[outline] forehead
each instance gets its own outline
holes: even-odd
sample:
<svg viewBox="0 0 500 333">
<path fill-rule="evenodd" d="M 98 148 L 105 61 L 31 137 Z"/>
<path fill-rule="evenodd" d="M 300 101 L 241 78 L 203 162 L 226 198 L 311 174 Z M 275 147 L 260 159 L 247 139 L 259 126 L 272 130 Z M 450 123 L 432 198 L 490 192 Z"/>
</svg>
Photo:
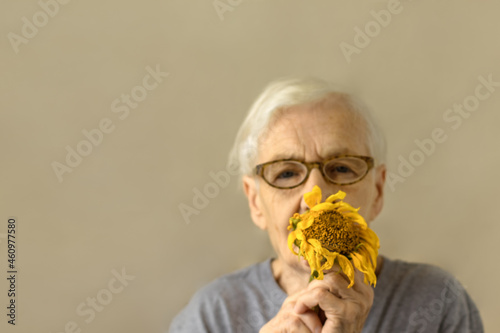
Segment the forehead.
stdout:
<svg viewBox="0 0 500 333">
<path fill-rule="evenodd" d="M 340 104 L 326 106 L 302 105 L 278 111 L 270 123 L 269 127 L 259 141 L 258 163 L 287 158 L 291 158 L 308 161 L 317 161 L 341 154 L 369 155 L 367 130 L 365 122 L 359 114 L 348 110 Z"/>
</svg>

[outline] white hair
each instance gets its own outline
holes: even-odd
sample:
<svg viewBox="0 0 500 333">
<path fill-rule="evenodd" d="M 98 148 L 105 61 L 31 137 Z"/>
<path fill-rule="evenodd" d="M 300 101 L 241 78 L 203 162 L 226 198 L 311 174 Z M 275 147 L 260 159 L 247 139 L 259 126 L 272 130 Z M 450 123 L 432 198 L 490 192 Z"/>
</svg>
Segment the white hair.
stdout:
<svg viewBox="0 0 500 333">
<path fill-rule="evenodd" d="M 278 109 L 286 114 L 286 109 L 293 106 L 318 103 L 329 100 L 338 101 L 350 111 L 364 119 L 367 130 L 367 144 L 370 154 L 374 157 L 376 166 L 385 162 L 386 146 L 384 137 L 367 106 L 358 99 L 328 82 L 314 78 L 284 78 L 270 83 L 259 96 L 251 107 L 237 134 L 234 144 L 229 156 L 229 165 L 238 166 L 241 175 L 250 175 L 254 169 L 258 151 L 259 140 L 269 127 L 272 119 Z"/>
</svg>

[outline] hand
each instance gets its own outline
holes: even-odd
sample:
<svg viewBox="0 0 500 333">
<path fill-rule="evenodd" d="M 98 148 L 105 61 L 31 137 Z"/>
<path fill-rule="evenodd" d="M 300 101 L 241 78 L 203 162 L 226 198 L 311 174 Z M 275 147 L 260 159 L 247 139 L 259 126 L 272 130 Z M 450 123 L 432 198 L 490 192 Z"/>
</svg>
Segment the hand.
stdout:
<svg viewBox="0 0 500 333">
<path fill-rule="evenodd" d="M 295 294 L 288 297 L 284 301 L 280 310 L 276 316 L 260 329 L 259 333 L 319 333 L 322 329 L 322 324 L 316 312 L 308 308 L 300 313 L 295 312 L 295 308 L 298 298 L 312 291 L 305 289 Z"/>
<path fill-rule="evenodd" d="M 294 310 L 299 315 L 309 313 L 314 306 L 318 306 L 324 314 L 325 320 L 321 332 L 328 333 L 338 332 L 347 333 L 357 333 L 361 332 L 372 305 L 374 294 L 373 288 L 363 282 L 364 276 L 359 270 L 355 269 L 355 282 L 352 288 L 347 288 L 349 281 L 344 275 L 332 272 L 324 275 L 324 280 L 315 280 L 310 283 L 307 289 L 308 292 L 302 293 L 296 299 Z"/>
<path fill-rule="evenodd" d="M 348 290 L 349 281 L 345 275 L 332 272 L 325 274 L 323 280 L 315 280 L 310 283 L 307 288 L 287 298 L 284 302 L 278 314 L 261 329 L 259 333 L 276 332 L 288 333 L 292 332 L 317 333 L 321 332 L 326 333 L 340 332 L 345 333 L 360 333 L 373 303 L 373 288 L 363 283 L 364 275 L 355 268 L 355 285 Z M 319 307 L 319 312 L 311 310 L 317 306 Z"/>
</svg>

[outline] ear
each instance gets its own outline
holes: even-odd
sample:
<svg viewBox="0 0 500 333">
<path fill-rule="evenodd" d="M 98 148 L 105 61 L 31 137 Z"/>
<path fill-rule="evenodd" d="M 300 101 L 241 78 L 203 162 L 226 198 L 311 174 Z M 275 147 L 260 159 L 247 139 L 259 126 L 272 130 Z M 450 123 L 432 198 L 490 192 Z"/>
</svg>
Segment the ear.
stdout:
<svg viewBox="0 0 500 333">
<path fill-rule="evenodd" d="M 252 219 L 255 225 L 257 225 L 260 229 L 265 230 L 267 229 L 267 225 L 262 209 L 262 207 L 255 178 L 247 175 L 243 176 L 243 186 L 245 194 L 248 200 L 250 211 Z"/>
<path fill-rule="evenodd" d="M 373 202 L 372 211 L 372 216 L 371 220 L 375 219 L 379 214 L 383 208 L 384 200 L 384 189 L 386 178 L 386 168 L 385 164 L 383 164 L 378 166 L 375 170 L 375 197 Z"/>
</svg>

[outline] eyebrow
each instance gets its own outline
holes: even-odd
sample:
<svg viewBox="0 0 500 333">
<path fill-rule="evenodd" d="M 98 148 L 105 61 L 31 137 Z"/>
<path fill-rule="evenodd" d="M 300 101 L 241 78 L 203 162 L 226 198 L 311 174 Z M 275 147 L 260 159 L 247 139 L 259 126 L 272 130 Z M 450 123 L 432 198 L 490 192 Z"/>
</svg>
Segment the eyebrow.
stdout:
<svg viewBox="0 0 500 333">
<path fill-rule="evenodd" d="M 296 160 L 304 160 L 298 156 L 300 155 L 296 155 L 295 153 L 279 153 L 275 155 L 273 155 L 270 159 L 270 161 L 281 160 L 291 159 Z"/>
<path fill-rule="evenodd" d="M 341 149 L 327 150 L 325 154 L 323 154 L 322 159 L 324 160 L 332 158 L 336 156 L 350 154 L 350 155 L 354 155 L 359 154 L 347 148 L 343 148 Z M 289 159 L 301 161 L 305 161 L 306 160 L 293 152 L 285 152 L 283 153 L 278 153 L 272 156 L 272 158 L 268 161 L 272 161 Z"/>
<path fill-rule="evenodd" d="M 325 156 L 324 154 L 324 159 L 328 159 L 334 157 L 334 156 L 345 155 L 364 155 L 360 153 L 347 148 L 343 148 L 341 149 L 331 150 L 327 150 Z"/>
</svg>

